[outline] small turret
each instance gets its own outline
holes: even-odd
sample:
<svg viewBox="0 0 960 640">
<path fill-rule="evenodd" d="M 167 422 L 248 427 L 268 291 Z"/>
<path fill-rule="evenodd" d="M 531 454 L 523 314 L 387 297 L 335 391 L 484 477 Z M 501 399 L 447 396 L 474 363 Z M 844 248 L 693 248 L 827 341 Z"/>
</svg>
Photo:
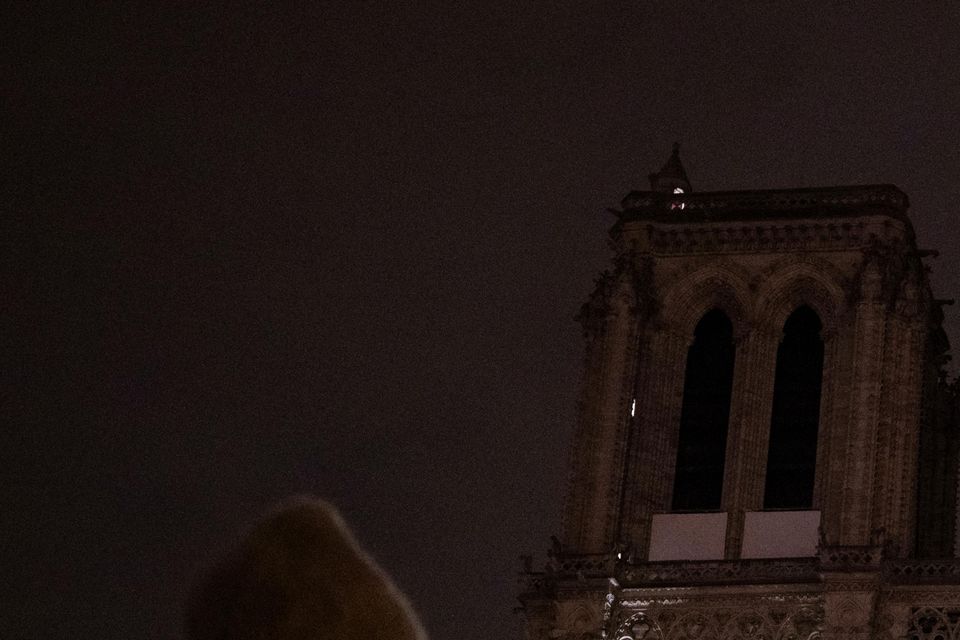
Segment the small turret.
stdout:
<svg viewBox="0 0 960 640">
<path fill-rule="evenodd" d="M 650 174 L 649 177 L 652 191 L 672 193 L 689 193 L 692 189 L 686 173 L 679 157 L 679 143 L 674 142 L 671 156 L 659 172 Z"/>
</svg>

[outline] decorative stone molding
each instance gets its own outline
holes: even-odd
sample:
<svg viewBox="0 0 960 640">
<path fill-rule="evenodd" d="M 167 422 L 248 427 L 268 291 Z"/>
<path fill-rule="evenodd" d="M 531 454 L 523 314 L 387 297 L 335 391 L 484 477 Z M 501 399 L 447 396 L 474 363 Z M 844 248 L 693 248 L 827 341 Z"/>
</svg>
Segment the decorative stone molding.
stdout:
<svg viewBox="0 0 960 640">
<path fill-rule="evenodd" d="M 596 603 L 581 601 L 559 601 L 557 615 L 558 627 L 551 632 L 550 637 L 563 640 L 583 640 L 600 637 L 603 624 L 602 612 Z"/>
<path fill-rule="evenodd" d="M 708 602 L 689 604 L 657 606 L 629 615 L 616 629 L 612 637 L 616 640 L 812 640 L 820 637 L 824 624 L 823 606 L 784 599 L 779 602 L 750 599 L 730 603 Z"/>
<path fill-rule="evenodd" d="M 943 559 L 941 560 L 904 560 L 888 561 L 883 564 L 883 574 L 885 581 L 895 584 L 960 584 L 960 559 Z M 956 595 L 960 599 L 960 590 Z"/>
<path fill-rule="evenodd" d="M 765 326 L 779 335 L 786 320 L 799 306 L 806 304 L 817 313 L 823 326 L 822 335 L 835 334 L 841 317 L 845 315 L 846 292 L 844 288 L 846 280 L 838 270 L 824 261 L 802 260 L 780 261 L 776 268 L 766 271 L 756 296 L 756 316 L 758 324 Z"/>
<path fill-rule="evenodd" d="M 885 601 L 888 606 L 899 605 L 947 607 L 960 608 L 960 592 L 955 588 L 951 589 L 946 585 L 939 585 L 934 589 L 928 589 L 917 586 L 909 588 L 895 587 L 889 590 L 885 597 Z"/>
<path fill-rule="evenodd" d="M 801 591 L 793 586 L 779 589 L 766 586 L 756 587 L 749 586 L 730 589 L 724 593 L 719 593 L 717 588 L 707 588 L 681 591 L 673 588 L 646 590 L 643 597 L 633 597 L 626 589 L 619 605 L 622 615 L 628 615 L 635 611 L 655 612 L 670 609 L 688 609 L 694 606 L 709 609 L 716 609 L 751 606 L 777 606 L 785 603 L 791 608 L 822 606 L 823 600 L 822 592 L 818 590 Z"/>
<path fill-rule="evenodd" d="M 786 583 L 817 582 L 819 578 L 817 562 L 815 558 L 784 560 L 747 560 L 649 563 L 623 567 L 617 574 L 618 580 L 623 587 L 683 585 Z"/>
<path fill-rule="evenodd" d="M 687 220 L 708 219 L 735 213 L 742 218 L 744 213 L 797 212 L 806 214 L 812 213 L 825 217 L 834 217 L 850 211 L 856 212 L 879 206 L 901 216 L 910 203 L 907 196 L 893 185 L 869 185 L 820 188 L 711 192 L 696 192 L 680 195 L 633 191 L 620 202 L 626 213 L 657 215 L 666 215 Z M 674 206 L 683 203 L 684 207 Z"/>
<path fill-rule="evenodd" d="M 552 558 L 551 563 L 558 575 L 565 576 L 585 575 L 592 576 L 610 576 L 615 571 L 616 557 L 610 554 L 580 554 L 576 555 L 563 555 Z"/>
<path fill-rule="evenodd" d="M 734 336 L 746 333 L 748 320 L 753 314 L 749 303 L 751 296 L 748 273 L 743 267 L 730 262 L 716 260 L 683 277 L 679 281 L 666 285 L 662 291 L 662 319 L 675 333 L 685 336 L 691 341 L 696 325 L 706 312 L 717 307 L 729 317 L 734 326 Z"/>
<path fill-rule="evenodd" d="M 664 635 L 658 624 L 643 612 L 639 612 L 632 615 L 618 627 L 612 637 L 616 640 L 664 640 Z"/>
<path fill-rule="evenodd" d="M 908 631 L 906 636 L 908 640 L 957 640 L 960 636 L 960 609 L 954 608 L 932 607 L 927 606 L 914 608 L 911 613 Z"/>
<path fill-rule="evenodd" d="M 830 571 L 846 571 L 879 570 L 884 556 L 883 547 L 879 545 L 867 546 L 847 546 L 835 545 L 825 546 L 821 544 L 818 556 L 821 568 Z"/>
<path fill-rule="evenodd" d="M 865 224 L 861 222 L 842 224 L 809 223 L 792 225 L 781 223 L 779 224 L 762 223 L 735 226 L 716 224 L 705 225 L 695 228 L 667 225 L 649 225 L 645 228 L 649 250 L 661 255 L 727 253 L 755 253 L 792 251 L 849 249 L 865 245 Z"/>
</svg>

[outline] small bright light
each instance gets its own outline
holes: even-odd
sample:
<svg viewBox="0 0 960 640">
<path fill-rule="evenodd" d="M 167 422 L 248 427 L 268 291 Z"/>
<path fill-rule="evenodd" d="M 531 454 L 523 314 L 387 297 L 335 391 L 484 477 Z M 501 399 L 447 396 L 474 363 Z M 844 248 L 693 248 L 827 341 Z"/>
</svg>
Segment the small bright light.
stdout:
<svg viewBox="0 0 960 640">
<path fill-rule="evenodd" d="M 630 413 L 631 417 L 635 417 L 636 399 L 634 398 L 631 403 L 631 408 Z"/>
<path fill-rule="evenodd" d="M 674 194 L 683 194 L 684 192 L 685 191 L 681 188 L 679 187 L 675 187 L 673 191 Z"/>
<path fill-rule="evenodd" d="M 617 558 L 618 560 L 622 559 L 622 553 L 620 552 L 617 553 Z"/>
</svg>

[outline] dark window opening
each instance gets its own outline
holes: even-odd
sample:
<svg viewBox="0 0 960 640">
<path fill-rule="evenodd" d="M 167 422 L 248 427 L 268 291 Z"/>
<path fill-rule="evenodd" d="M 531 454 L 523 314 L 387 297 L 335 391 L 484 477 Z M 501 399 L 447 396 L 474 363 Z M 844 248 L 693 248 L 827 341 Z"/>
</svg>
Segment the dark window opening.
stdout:
<svg viewBox="0 0 960 640">
<path fill-rule="evenodd" d="M 820 335 L 821 323 L 816 313 L 807 306 L 801 306 L 789 317 L 784 326 L 784 337 L 778 348 L 764 499 L 764 509 L 807 509 L 812 508 L 816 460 L 824 348 Z"/>
<path fill-rule="evenodd" d="M 718 510 L 721 505 L 724 466 L 733 376 L 734 356 L 733 330 L 731 322 L 722 311 L 712 310 L 703 317 L 696 327 L 694 342 L 688 350 L 672 504 L 672 511 L 699 511 Z"/>
</svg>

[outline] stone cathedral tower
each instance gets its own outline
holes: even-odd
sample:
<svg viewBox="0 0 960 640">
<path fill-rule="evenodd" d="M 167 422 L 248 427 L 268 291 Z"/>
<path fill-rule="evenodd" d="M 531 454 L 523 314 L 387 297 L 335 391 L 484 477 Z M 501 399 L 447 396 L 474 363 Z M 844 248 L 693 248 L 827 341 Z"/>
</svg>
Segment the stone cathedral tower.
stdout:
<svg viewBox="0 0 960 640">
<path fill-rule="evenodd" d="M 905 194 L 889 185 L 698 193 L 693 190 L 675 149 L 666 165 L 650 178 L 651 190 L 627 194 L 610 233 L 616 257 L 579 314 L 586 342 L 585 365 L 562 532 L 541 572 L 528 559 L 521 596 L 528 639 L 707 640 L 845 638 L 960 640 L 960 563 L 954 560 L 958 442 L 956 392 L 941 373 L 948 344 L 941 326 L 943 301 L 932 296 L 923 259 L 934 253 L 917 248 Z"/>
</svg>

